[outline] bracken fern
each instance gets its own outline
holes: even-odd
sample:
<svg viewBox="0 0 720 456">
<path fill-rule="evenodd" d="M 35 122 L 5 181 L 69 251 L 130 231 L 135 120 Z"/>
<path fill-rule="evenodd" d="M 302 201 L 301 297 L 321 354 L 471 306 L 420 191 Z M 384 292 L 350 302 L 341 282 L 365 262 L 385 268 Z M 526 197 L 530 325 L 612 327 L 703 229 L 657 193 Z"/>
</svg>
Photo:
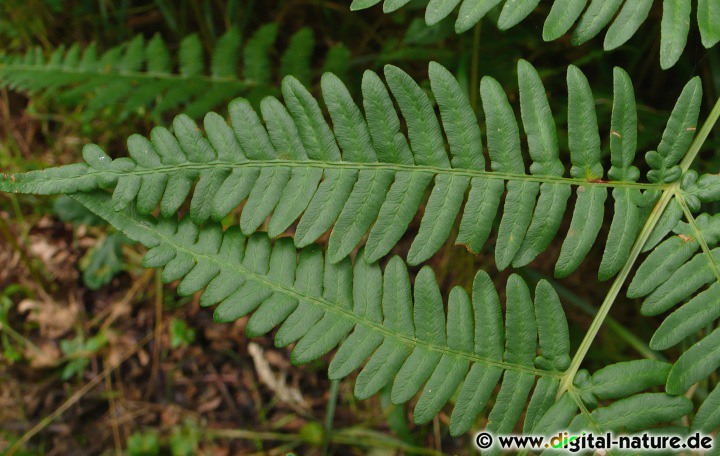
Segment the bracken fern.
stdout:
<svg viewBox="0 0 720 456">
<path fill-rule="evenodd" d="M 157 34 L 147 43 L 141 34 L 131 41 L 99 54 L 94 43 L 83 50 L 77 43 L 68 49 L 60 46 L 47 60 L 41 49 L 34 49 L 22 56 L 6 56 L 0 59 L 0 86 L 27 92 L 73 106 L 84 104 L 83 118 L 88 121 L 95 119 L 103 109 L 110 109 L 118 113 L 118 121 L 122 121 L 135 112 L 148 110 L 156 118 L 167 112 L 180 110 L 193 118 L 197 117 L 241 94 L 254 100 L 275 92 L 278 79 L 290 74 L 308 84 L 311 79 L 311 60 L 315 45 L 313 31 L 307 28 L 302 29 L 290 37 L 288 47 L 278 59 L 273 56 L 279 25 L 272 23 L 259 28 L 247 41 L 243 48 L 239 31 L 234 27 L 218 39 L 208 66 L 205 60 L 203 45 L 197 35 L 189 35 L 180 42 L 177 58 L 173 58 L 162 38 Z M 329 49 L 325 64 L 327 69 L 342 73 L 347 70 L 349 52 L 342 44 Z"/>
<path fill-rule="evenodd" d="M 656 150 L 646 153 L 647 182 L 641 182 L 636 162 L 637 115 L 631 80 L 617 67 L 610 135 L 610 166 L 605 176 L 593 96 L 588 81 L 577 67 L 568 68 L 569 178 L 559 154 L 557 132 L 541 80 L 529 62 L 519 62 L 520 110 L 531 162 L 526 174 L 518 123 L 500 83 L 488 77 L 481 84 L 489 161 L 484 158 L 479 123 L 457 81 L 440 64 L 430 64 L 430 85 L 440 116 L 421 87 L 397 67 L 386 66 L 385 77 L 408 128 L 406 137 L 389 92 L 378 75 L 368 71 L 362 80 L 364 116 L 339 78 L 326 73 L 320 85 L 333 127 L 326 122 L 319 104 L 296 78 L 283 80 L 283 101 L 267 96 L 260 105 L 261 118 L 243 98 L 230 103 L 230 124 L 213 112 L 204 119 L 206 137 L 188 116 L 177 116 L 173 132 L 158 126 L 147 139 L 136 134 L 128 139 L 129 156 L 113 160 L 94 144 L 84 148 L 85 163 L 0 178 L 0 191 L 46 194 L 67 193 L 149 250 L 143 264 L 162 268 L 164 282 L 179 281 L 178 294 L 190 294 L 203 290 L 201 305 L 215 305 L 215 319 L 228 322 L 252 313 L 246 328 L 250 337 L 264 334 L 280 324 L 274 339 L 279 347 L 295 343 L 291 357 L 296 364 L 315 360 L 340 345 L 330 365 L 330 377 L 343 378 L 363 365 L 354 393 L 364 399 L 391 383 L 393 402 L 404 403 L 421 391 L 414 413 L 416 422 L 428 422 L 458 390 L 450 425 L 453 435 L 468 431 L 500 382 L 487 427 L 498 433 L 510 433 L 525 411 L 524 431 L 544 435 L 561 429 L 630 432 L 675 422 L 692 411 L 692 402 L 681 394 L 720 365 L 715 332 L 683 354 L 675 365 L 644 359 L 611 365 L 591 375 L 579 367 L 641 253 L 654 248 L 630 285 L 630 296 L 649 295 L 643 310 L 660 313 L 719 277 L 717 261 L 709 274 L 703 269 L 719 236 L 715 216 L 700 213 L 703 203 L 720 201 L 720 180 L 714 175 L 699 176 L 689 168 L 720 112 L 719 104 L 693 143 L 701 99 L 700 79 L 692 79 L 682 91 Z M 378 261 L 393 249 L 407 229 L 434 180 L 418 232 L 407 256 L 414 266 L 431 257 L 446 240 L 468 192 L 456 241 L 479 253 L 489 236 L 504 193 L 505 198 L 495 244 L 497 268 L 526 265 L 548 247 L 558 232 L 574 186 L 577 196 L 570 226 L 563 242 L 555 274 L 563 277 L 577 268 L 596 241 L 603 222 L 608 191 L 612 190 L 614 211 L 599 273 L 601 280 L 617 276 L 579 348 L 571 359 L 567 324 L 557 295 L 548 281 L 538 283 L 532 300 L 529 287 L 515 274 L 507 280 L 504 324 L 498 295 L 486 273 L 477 273 L 470 297 L 461 287 L 451 290 L 446 309 L 432 270 L 424 266 L 411 284 L 405 261 L 394 256 L 381 271 Z M 663 349 L 695 333 L 717 315 L 715 285 L 680 308 L 684 318 L 668 319 L 652 342 Z M 719 393 L 713 391 L 699 410 L 692 426 L 707 430 L 717 426 Z M 242 205 L 239 224 L 224 230 L 220 222 Z M 313 243 L 332 228 L 327 253 Z M 280 236 L 299 218 L 293 239 Z M 187 216 L 177 216 L 192 191 Z M 351 259 L 368 231 L 366 245 Z"/>
</svg>

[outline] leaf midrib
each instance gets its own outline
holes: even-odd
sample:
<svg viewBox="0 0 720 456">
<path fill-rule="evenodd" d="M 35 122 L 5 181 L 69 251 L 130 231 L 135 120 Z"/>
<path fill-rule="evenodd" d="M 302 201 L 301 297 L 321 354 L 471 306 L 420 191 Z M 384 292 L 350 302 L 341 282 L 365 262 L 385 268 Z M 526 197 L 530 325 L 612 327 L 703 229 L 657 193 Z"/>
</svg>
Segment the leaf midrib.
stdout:
<svg viewBox="0 0 720 456">
<path fill-rule="evenodd" d="M 369 163 L 363 162 L 348 162 L 344 161 L 328 162 L 313 160 L 281 160 L 245 161 L 237 163 L 217 160 L 206 163 L 194 163 L 188 162 L 170 166 L 163 166 L 155 168 L 138 168 L 128 171 L 100 170 L 92 168 L 81 176 L 87 176 L 97 174 L 113 174 L 120 177 L 128 175 L 141 175 L 161 173 L 173 173 L 185 170 L 194 170 L 199 171 L 218 167 L 231 169 L 276 167 L 337 169 L 372 170 L 388 170 L 396 172 L 413 172 L 473 177 L 479 177 L 507 181 L 518 181 L 561 184 L 579 186 L 594 186 L 612 188 L 625 188 L 663 190 L 668 188 L 673 184 L 663 183 L 644 183 L 621 181 L 589 181 L 585 179 L 559 176 L 535 175 L 456 168 L 450 168 L 422 165 L 412 165 L 378 162 Z M 79 177 L 73 176 L 65 178 L 51 179 L 55 181 L 71 181 Z"/>
</svg>

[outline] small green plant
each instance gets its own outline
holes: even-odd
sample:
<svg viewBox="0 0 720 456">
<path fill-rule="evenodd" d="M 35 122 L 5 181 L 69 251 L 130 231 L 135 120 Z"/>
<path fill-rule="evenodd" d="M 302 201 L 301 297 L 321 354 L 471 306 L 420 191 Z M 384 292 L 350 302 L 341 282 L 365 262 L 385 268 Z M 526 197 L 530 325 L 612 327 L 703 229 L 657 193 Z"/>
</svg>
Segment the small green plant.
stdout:
<svg viewBox="0 0 720 456">
<path fill-rule="evenodd" d="M 90 357 L 95 356 L 101 349 L 107 345 L 107 339 L 105 333 L 100 333 L 85 340 L 83 333 L 78 331 L 76 337 L 72 339 L 64 339 L 60 341 L 60 348 L 63 354 L 68 360 L 62 370 L 61 375 L 61 380 L 68 380 L 74 377 L 81 379 L 86 369 L 90 362 Z"/>
<path fill-rule="evenodd" d="M 170 326 L 171 348 L 175 349 L 176 348 L 187 346 L 193 343 L 195 339 L 195 330 L 187 326 L 187 325 L 183 320 L 177 319 L 172 319 Z"/>
<path fill-rule="evenodd" d="M 158 432 L 153 431 L 134 433 L 128 438 L 127 447 L 128 454 L 131 456 L 157 456 L 160 452 L 160 445 Z"/>
<path fill-rule="evenodd" d="M 22 359 L 22 350 L 24 347 L 25 339 L 13 329 L 10 325 L 8 316 L 13 306 L 13 302 L 9 297 L 17 290 L 18 286 L 10 286 L 0 292 L 0 339 L 2 343 L 2 357 L 7 363 L 11 364 Z"/>
<path fill-rule="evenodd" d="M 112 230 L 99 240 L 97 244 L 88 250 L 81 259 L 79 265 L 82 275 L 83 282 L 90 290 L 97 290 L 111 281 L 114 277 L 124 269 L 122 258 L 122 246 L 130 241 L 121 233 Z M 106 227 L 107 223 L 102 219 L 74 200 L 65 196 L 61 196 L 53 202 L 53 211 L 60 220 L 79 226 L 85 225 Z"/>
<path fill-rule="evenodd" d="M 114 232 L 107 235 L 99 241 L 97 245 L 90 249 L 82 258 L 79 265 L 82 272 L 83 281 L 88 288 L 92 290 L 96 290 L 110 282 L 117 274 L 123 270 L 123 266 L 121 248 L 128 240 L 122 233 Z"/>
<path fill-rule="evenodd" d="M 160 434 L 156 431 L 137 432 L 130 436 L 127 445 L 127 451 L 130 456 L 153 456 L 161 454 L 161 451 L 166 444 L 172 456 L 189 456 L 198 454 L 198 448 L 201 435 L 199 430 L 197 424 L 190 420 L 186 420 L 182 425 L 174 426 L 167 440 L 161 439 Z"/>
<path fill-rule="evenodd" d="M 169 445 L 172 456 L 190 456 L 198 454 L 198 447 L 201 436 L 201 432 L 197 424 L 193 421 L 188 419 L 180 426 L 176 426 L 173 430 L 169 440 Z"/>
</svg>

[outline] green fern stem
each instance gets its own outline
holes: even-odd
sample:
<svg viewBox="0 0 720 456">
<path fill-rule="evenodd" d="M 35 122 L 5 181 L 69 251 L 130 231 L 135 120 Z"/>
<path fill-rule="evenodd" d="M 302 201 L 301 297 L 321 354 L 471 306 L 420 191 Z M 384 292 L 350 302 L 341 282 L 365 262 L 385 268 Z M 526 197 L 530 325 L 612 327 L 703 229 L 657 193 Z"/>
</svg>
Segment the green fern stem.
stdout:
<svg viewBox="0 0 720 456">
<path fill-rule="evenodd" d="M 557 399 L 566 391 L 571 390 L 574 379 L 585 357 L 610 310 L 632 270 L 645 244 L 665 209 L 675 195 L 679 184 L 674 182 L 669 188 L 665 190 L 642 229 L 630 253 L 627 261 L 615 279 L 598 312 L 572 360 L 571 365 L 562 377 L 557 395 Z"/>
</svg>

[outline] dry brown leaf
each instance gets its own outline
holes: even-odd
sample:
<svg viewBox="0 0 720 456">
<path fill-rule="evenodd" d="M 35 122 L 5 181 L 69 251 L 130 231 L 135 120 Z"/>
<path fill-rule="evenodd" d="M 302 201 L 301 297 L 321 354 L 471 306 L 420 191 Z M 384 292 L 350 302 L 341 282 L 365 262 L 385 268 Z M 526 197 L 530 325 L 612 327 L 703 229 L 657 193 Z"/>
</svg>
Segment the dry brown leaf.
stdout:
<svg viewBox="0 0 720 456">
<path fill-rule="evenodd" d="M 60 350 L 54 342 L 48 341 L 43 341 L 37 344 L 37 350 L 28 346 L 26 346 L 24 354 L 25 358 L 30 360 L 30 366 L 34 368 L 42 368 L 55 367 L 59 362 L 62 356 Z"/>
<path fill-rule="evenodd" d="M 278 400 L 291 406 L 295 411 L 304 415 L 308 415 L 311 409 L 309 404 L 305 400 L 300 391 L 296 388 L 291 387 L 286 384 L 286 377 L 282 374 L 275 376 L 267 359 L 262 348 L 254 342 L 248 343 L 248 351 L 252 358 L 258 376 L 261 383 L 265 384 L 268 388 L 276 394 Z"/>
<path fill-rule="evenodd" d="M 28 313 L 27 320 L 38 324 L 41 336 L 53 339 L 60 337 L 69 331 L 77 322 L 81 307 L 78 301 L 74 295 L 70 295 L 68 301 L 63 303 L 55 301 L 48 296 L 38 300 L 30 299 L 24 299 L 18 305 L 18 311 L 21 313 Z"/>
</svg>

